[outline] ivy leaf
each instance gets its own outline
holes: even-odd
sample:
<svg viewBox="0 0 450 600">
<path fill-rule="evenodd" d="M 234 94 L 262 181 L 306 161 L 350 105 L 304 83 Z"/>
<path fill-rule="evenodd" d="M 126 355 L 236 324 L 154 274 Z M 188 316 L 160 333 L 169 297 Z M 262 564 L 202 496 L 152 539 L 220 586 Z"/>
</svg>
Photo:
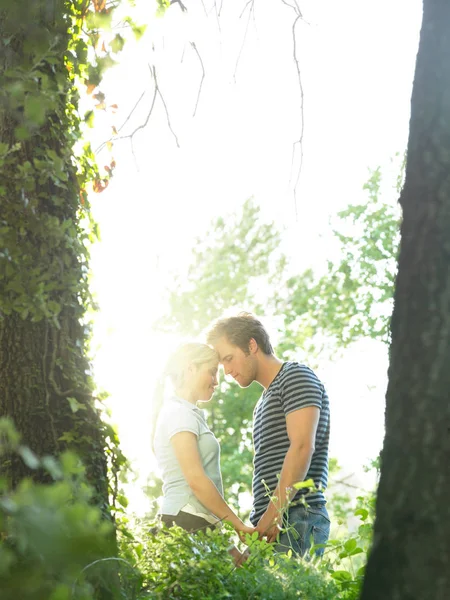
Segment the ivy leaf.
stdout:
<svg viewBox="0 0 450 600">
<path fill-rule="evenodd" d="M 123 48 L 125 43 L 125 39 L 119 34 L 116 34 L 116 35 L 113 39 L 110 44 L 112 52 L 117 53 L 121 52 Z"/>
<path fill-rule="evenodd" d="M 367 510 L 363 508 L 358 508 L 354 513 L 355 516 L 360 516 L 362 521 L 366 520 L 369 514 L 368 510 Z"/>
<path fill-rule="evenodd" d="M 71 409 L 73 413 L 77 413 L 80 410 L 86 410 L 86 406 L 85 406 L 77 401 L 76 399 L 72 397 L 68 397 L 67 399 L 70 405 Z"/>
</svg>

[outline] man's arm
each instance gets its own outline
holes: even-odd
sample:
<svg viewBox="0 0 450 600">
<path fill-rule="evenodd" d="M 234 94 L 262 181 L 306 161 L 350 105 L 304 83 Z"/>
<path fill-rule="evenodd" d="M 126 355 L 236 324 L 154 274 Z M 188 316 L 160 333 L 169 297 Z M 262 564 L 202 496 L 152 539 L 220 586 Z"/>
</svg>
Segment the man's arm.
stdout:
<svg viewBox="0 0 450 600">
<path fill-rule="evenodd" d="M 307 474 L 315 447 L 316 433 L 320 415 L 320 410 L 315 406 L 309 406 L 289 413 L 286 417 L 286 423 L 290 446 L 284 460 L 278 484 L 273 494 L 273 500 L 269 501 L 268 507 L 258 523 L 256 530 L 262 535 L 266 533 L 268 542 L 274 542 L 279 532 L 278 525 L 281 521 L 282 515 L 289 502 L 295 495 L 298 490 L 292 489 L 293 484 L 304 480 Z"/>
</svg>

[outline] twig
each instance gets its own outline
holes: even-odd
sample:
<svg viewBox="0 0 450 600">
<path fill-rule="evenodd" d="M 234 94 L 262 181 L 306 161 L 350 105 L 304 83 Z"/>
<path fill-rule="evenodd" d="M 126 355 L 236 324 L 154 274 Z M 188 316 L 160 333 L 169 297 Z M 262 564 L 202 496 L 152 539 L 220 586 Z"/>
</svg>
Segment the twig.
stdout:
<svg viewBox="0 0 450 600">
<path fill-rule="evenodd" d="M 293 144 L 292 152 L 291 171 L 289 179 L 289 186 L 291 185 L 293 176 L 294 166 L 294 162 L 296 154 L 296 146 L 298 146 L 300 153 L 296 179 L 293 188 L 294 203 L 296 218 L 298 221 L 297 196 L 297 188 L 301 175 L 303 164 L 303 150 L 304 128 L 304 94 L 300 67 L 297 55 L 296 26 L 299 20 L 304 18 L 299 6 L 297 0 L 293 0 L 295 6 L 289 3 L 285 0 L 281 0 L 284 4 L 292 9 L 296 13 L 296 17 L 292 25 L 293 53 L 293 58 L 297 72 L 300 94 L 300 110 L 301 122 L 299 138 Z"/>
<path fill-rule="evenodd" d="M 241 19 L 245 12 L 248 6 L 251 4 L 253 5 L 254 4 L 254 0 L 248 0 L 248 1 L 244 7 L 239 17 L 239 19 Z M 251 13 L 252 8 L 251 6 L 250 11 Z"/>
<path fill-rule="evenodd" d="M 194 110 L 193 115 L 193 117 L 195 117 L 197 110 L 204 79 L 205 77 L 205 71 L 203 62 L 200 54 L 195 43 L 196 42 L 190 42 L 191 45 L 198 57 L 201 65 L 202 71 L 202 75 L 198 92 L 197 99 Z"/>
<path fill-rule="evenodd" d="M 217 5 L 217 1 L 215 0 L 214 2 L 214 6 L 216 18 L 219 33 L 221 33 L 220 16 L 220 12 L 218 10 Z"/>
<path fill-rule="evenodd" d="M 176 144 L 178 148 L 180 147 L 178 139 L 171 125 L 168 109 L 163 96 L 160 89 L 157 81 L 156 70 L 155 66 L 150 66 L 149 64 L 149 68 L 153 76 L 155 83 L 155 93 L 158 93 L 163 104 L 166 114 L 167 123 L 170 130 L 175 139 Z"/>
<path fill-rule="evenodd" d="M 289 3 L 285 0 L 281 0 L 283 4 L 284 4 L 294 10 L 296 10 L 296 7 L 298 8 L 298 6 L 299 5 L 295 6 Z"/>
<path fill-rule="evenodd" d="M 158 94 L 164 106 L 169 129 L 174 137 L 177 147 L 180 147 L 178 139 L 171 125 L 167 106 L 158 84 L 156 73 L 156 69 L 154 66 L 148 65 L 155 85 L 151 105 L 144 122 L 139 125 L 129 134 L 112 138 L 106 142 L 103 143 L 96 151 L 97 154 L 109 141 L 117 141 L 127 139 L 131 139 L 131 147 L 138 171 L 139 169 L 134 152 L 133 139 L 137 132 L 146 127 L 153 112 Z M 125 121 L 122 125 L 119 131 L 123 128 L 142 99 L 146 92 L 144 91 Z"/>
<path fill-rule="evenodd" d="M 233 78 L 236 83 L 236 76 L 237 70 L 240 60 L 242 53 L 247 37 L 249 25 L 252 14 L 252 12 L 254 16 L 254 0 L 248 0 L 239 18 L 240 20 L 249 6 L 250 6 L 244 36 L 237 59 L 234 72 Z"/>
<path fill-rule="evenodd" d="M 339 480 L 331 480 L 330 482 L 330 486 L 333 485 L 341 485 L 354 489 L 362 491 L 368 491 L 364 488 L 353 484 L 348 483 L 346 480 L 354 476 L 354 474 L 351 474 Z"/>
<path fill-rule="evenodd" d="M 130 142 L 131 152 L 135 163 L 136 171 L 138 172 L 140 171 L 139 166 L 135 152 L 134 145 L 134 138 L 132 137 L 130 137 Z"/>
<path fill-rule="evenodd" d="M 117 131 L 120 132 L 128 122 L 140 103 L 143 98 L 147 92 L 147 90 L 144 90 L 132 109 L 125 120 L 122 124 Z M 108 143 L 118 139 L 122 139 L 123 138 L 112 137 L 108 140 L 104 142 L 95 150 L 95 154 L 99 153 Z"/>
<path fill-rule="evenodd" d="M 178 3 L 180 7 L 182 12 L 187 12 L 187 7 L 183 4 L 181 0 L 171 0 L 170 3 L 170 5 L 173 5 Z"/>
<path fill-rule="evenodd" d="M 116 142 L 118 140 L 133 138 L 136 133 L 141 129 L 145 128 L 152 114 L 154 108 L 157 95 L 158 91 L 157 85 L 155 85 L 155 88 L 149 112 L 147 114 L 146 118 L 144 122 L 134 129 L 132 133 L 127 135 L 121 136 L 115 138 Z"/>
<path fill-rule="evenodd" d="M 146 93 L 147 93 L 147 90 L 144 90 L 139 98 L 135 104 L 133 108 L 129 114 L 126 119 L 120 127 L 119 126 L 118 132 L 120 132 L 127 123 L 131 117 L 134 112 Z"/>
</svg>

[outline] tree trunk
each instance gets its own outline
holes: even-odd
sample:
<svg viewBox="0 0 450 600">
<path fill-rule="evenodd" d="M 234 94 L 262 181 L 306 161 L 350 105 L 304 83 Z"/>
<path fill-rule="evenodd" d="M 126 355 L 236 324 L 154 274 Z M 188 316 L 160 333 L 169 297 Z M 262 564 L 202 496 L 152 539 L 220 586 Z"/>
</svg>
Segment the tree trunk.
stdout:
<svg viewBox="0 0 450 600">
<path fill-rule="evenodd" d="M 450 595 L 450 482 L 448 471 L 450 462 L 450 120 L 450 2 L 446 0 L 424 0 L 423 20 L 413 88 L 405 184 L 400 200 L 403 211 L 399 265 L 392 322 L 392 341 L 386 404 L 386 434 L 383 448 L 373 547 L 368 563 L 361 600 L 446 600 Z"/>
<path fill-rule="evenodd" d="M 39 455 L 57 455 L 69 447 L 78 454 L 86 466 L 87 478 L 96 490 L 96 500 L 107 515 L 109 511 L 107 473 L 103 426 L 93 398 L 88 365 L 85 355 L 88 330 L 83 324 L 88 297 L 87 284 L 87 252 L 84 244 L 86 233 L 81 226 L 82 210 L 73 151 L 79 132 L 76 112 L 77 98 L 72 75 L 67 63 L 70 44 L 73 40 L 73 4 L 59 0 L 10 1 L 0 0 L 0 373 L 0 416 L 10 416 L 22 436 L 22 442 Z M 0 468 L 14 487 L 25 475 L 45 483 L 50 477 L 41 470 L 30 470 L 18 456 L 5 457 Z"/>
</svg>

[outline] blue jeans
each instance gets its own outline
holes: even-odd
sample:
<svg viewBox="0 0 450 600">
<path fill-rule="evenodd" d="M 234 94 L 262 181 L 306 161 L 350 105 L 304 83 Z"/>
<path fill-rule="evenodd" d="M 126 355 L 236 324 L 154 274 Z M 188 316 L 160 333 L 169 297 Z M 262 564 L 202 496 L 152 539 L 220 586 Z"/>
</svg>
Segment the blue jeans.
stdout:
<svg viewBox="0 0 450 600">
<path fill-rule="evenodd" d="M 317 504 L 309 506 L 299 505 L 291 507 L 283 517 L 283 530 L 280 535 L 274 551 L 286 553 L 290 548 L 294 552 L 302 556 L 311 548 L 311 536 L 314 545 L 326 543 L 329 537 L 330 529 L 330 521 L 325 504 Z M 320 548 L 315 551 L 317 556 L 321 556 L 324 552 L 324 548 Z"/>
</svg>

